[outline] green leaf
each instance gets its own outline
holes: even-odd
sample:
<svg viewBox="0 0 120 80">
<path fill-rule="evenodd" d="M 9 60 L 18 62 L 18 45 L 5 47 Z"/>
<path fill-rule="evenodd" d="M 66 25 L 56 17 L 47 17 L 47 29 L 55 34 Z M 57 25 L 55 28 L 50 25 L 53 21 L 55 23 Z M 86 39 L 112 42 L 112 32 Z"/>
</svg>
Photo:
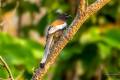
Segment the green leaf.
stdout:
<svg viewBox="0 0 120 80">
<path fill-rule="evenodd" d="M 94 27 L 93 27 L 88 30 L 89 31 L 84 32 L 80 38 L 80 43 L 85 44 L 90 43 L 94 43 L 100 40 L 101 40 L 99 29 L 100 28 Z"/>
<path fill-rule="evenodd" d="M 19 13 L 21 13 L 21 11 L 24 12 L 28 11 L 31 12 L 39 12 L 39 8 L 36 4 L 28 2 L 29 1 L 21 1 L 19 7 L 19 11 L 20 9 Z"/>
<path fill-rule="evenodd" d="M 45 32 L 45 28 L 47 27 L 48 23 L 48 15 L 44 15 L 46 16 L 43 16 L 41 20 L 40 20 L 36 26 L 37 26 L 37 29 L 40 33 L 42 36 Z"/>
<path fill-rule="evenodd" d="M 107 57 L 111 56 L 111 47 L 102 43 L 98 43 L 98 45 L 99 51 L 98 51 L 102 59 L 106 59 Z"/>
<path fill-rule="evenodd" d="M 116 48 L 120 49 L 120 29 L 119 28 L 117 29 L 111 29 L 107 30 L 103 36 L 102 35 L 102 40 L 108 44 L 109 45 Z"/>
<path fill-rule="evenodd" d="M 30 40 L 21 39 L 13 37 L 10 36 L 6 34 L 0 33 L 0 54 L 11 67 L 11 69 L 14 69 L 16 74 L 20 72 L 17 72 L 18 69 L 18 71 L 22 69 L 23 71 L 23 69 L 29 71 L 27 72 L 32 73 L 32 68 L 36 66 L 37 64 L 37 59 L 40 59 L 42 56 L 43 51 L 43 47 L 38 43 Z M 21 65 L 22 67 L 19 70 L 19 68 Z"/>
<path fill-rule="evenodd" d="M 8 3 L 4 6 L 2 8 L 3 11 L 6 12 L 13 10 L 16 6 L 16 2 L 14 1 L 9 3 Z"/>
</svg>

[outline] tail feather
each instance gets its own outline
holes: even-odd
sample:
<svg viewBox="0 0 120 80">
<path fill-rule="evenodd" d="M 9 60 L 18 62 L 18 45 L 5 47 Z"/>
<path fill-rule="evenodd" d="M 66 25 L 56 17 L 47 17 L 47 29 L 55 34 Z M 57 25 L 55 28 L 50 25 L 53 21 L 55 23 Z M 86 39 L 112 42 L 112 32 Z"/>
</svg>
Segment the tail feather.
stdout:
<svg viewBox="0 0 120 80">
<path fill-rule="evenodd" d="M 44 55 L 42 59 L 40 64 L 43 64 L 39 66 L 44 66 L 47 59 L 48 55 L 50 51 L 49 49 L 50 49 L 53 38 L 53 35 L 49 35 L 47 38 L 45 48 Z"/>
</svg>

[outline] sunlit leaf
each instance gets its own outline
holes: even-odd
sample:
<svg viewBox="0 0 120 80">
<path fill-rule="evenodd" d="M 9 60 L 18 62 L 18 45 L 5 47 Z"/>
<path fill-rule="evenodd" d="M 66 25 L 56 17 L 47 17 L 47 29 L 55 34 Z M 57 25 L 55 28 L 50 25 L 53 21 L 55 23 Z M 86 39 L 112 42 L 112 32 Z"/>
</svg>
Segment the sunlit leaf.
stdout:
<svg viewBox="0 0 120 80">
<path fill-rule="evenodd" d="M 11 65 L 12 69 L 14 68 L 16 70 L 14 71 L 19 70 L 18 66 L 19 67 L 20 66 L 22 66 L 20 69 L 26 69 L 27 71 L 31 73 L 32 72 L 32 68 L 37 65 L 37 59 L 40 59 L 42 56 L 43 51 L 43 47 L 38 43 L 30 40 L 26 40 L 13 37 L 10 36 L 6 34 L 0 34 L 0 54 L 7 62 L 8 63 Z M 17 66 L 16 68 L 13 67 L 14 66 L 12 65 Z"/>
<path fill-rule="evenodd" d="M 106 59 L 107 57 L 111 56 L 111 47 L 107 45 L 103 44 L 105 43 L 100 43 L 98 44 L 99 52 L 99 53 L 102 59 Z"/>
<path fill-rule="evenodd" d="M 106 32 L 102 38 L 102 40 L 111 46 L 116 48 L 120 49 L 120 29 L 119 28 L 117 29 L 111 29 Z"/>
</svg>

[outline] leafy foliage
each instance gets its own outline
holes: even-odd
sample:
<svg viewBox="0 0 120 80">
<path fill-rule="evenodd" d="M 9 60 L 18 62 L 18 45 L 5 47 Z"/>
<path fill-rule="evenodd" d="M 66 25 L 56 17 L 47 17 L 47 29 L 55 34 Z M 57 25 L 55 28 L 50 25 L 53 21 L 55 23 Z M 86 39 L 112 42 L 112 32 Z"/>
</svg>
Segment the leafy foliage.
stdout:
<svg viewBox="0 0 120 80">
<path fill-rule="evenodd" d="M 0 40 L 0 55 L 4 57 L 7 63 L 8 62 L 9 64 L 11 69 L 15 76 L 19 76 L 18 75 L 20 72 L 20 70 L 25 70 L 30 73 L 32 73 L 32 68 L 34 68 L 37 63 L 37 59 L 38 61 L 42 56 L 43 49 L 42 46 L 35 42 L 30 40 L 26 40 L 22 39 L 14 38 L 6 34 L 0 34 L 1 39 Z"/>
</svg>

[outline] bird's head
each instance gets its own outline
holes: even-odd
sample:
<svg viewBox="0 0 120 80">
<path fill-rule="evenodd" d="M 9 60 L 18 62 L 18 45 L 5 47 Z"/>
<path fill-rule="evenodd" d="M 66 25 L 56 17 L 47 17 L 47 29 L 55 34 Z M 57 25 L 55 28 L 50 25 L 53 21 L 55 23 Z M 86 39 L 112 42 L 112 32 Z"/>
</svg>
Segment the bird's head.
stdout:
<svg viewBox="0 0 120 80">
<path fill-rule="evenodd" d="M 70 18 L 72 16 L 67 14 L 67 13 L 63 13 L 59 14 L 58 18 L 61 19 L 66 20 Z"/>
</svg>

